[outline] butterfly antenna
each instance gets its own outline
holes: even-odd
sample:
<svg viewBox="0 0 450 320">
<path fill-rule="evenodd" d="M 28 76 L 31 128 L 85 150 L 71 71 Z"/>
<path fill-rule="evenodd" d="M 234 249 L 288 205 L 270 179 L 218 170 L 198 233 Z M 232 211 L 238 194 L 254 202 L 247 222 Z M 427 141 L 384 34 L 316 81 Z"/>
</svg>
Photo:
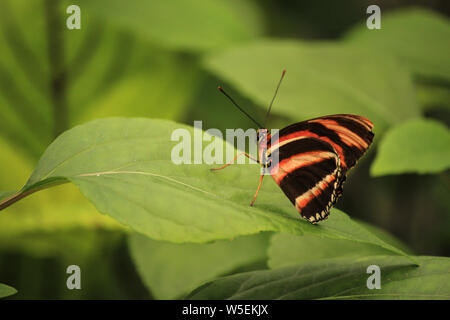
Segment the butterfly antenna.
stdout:
<svg viewBox="0 0 450 320">
<path fill-rule="evenodd" d="M 266 115 L 264 122 L 264 128 L 267 123 L 268 117 L 270 113 L 272 106 L 276 96 L 277 96 L 278 91 L 281 83 L 285 75 L 286 71 L 286 69 L 285 68 L 282 72 L 282 74 L 277 86 L 273 97 L 271 101 L 267 112 Z"/>
<path fill-rule="evenodd" d="M 221 86 L 218 86 L 218 90 L 224 94 L 236 107 L 250 119 L 259 127 L 257 128 L 264 128 L 255 120 L 244 110 L 225 92 Z"/>
</svg>

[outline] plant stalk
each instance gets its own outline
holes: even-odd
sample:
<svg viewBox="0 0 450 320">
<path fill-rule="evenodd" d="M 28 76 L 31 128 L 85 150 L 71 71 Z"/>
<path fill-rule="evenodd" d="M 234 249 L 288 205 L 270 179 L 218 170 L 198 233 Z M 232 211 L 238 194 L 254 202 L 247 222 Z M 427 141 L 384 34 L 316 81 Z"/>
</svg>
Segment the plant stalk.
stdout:
<svg viewBox="0 0 450 320">
<path fill-rule="evenodd" d="M 64 18 L 65 16 L 60 6 L 60 1 L 54 0 L 44 0 L 48 44 L 48 54 L 50 70 L 50 96 L 53 107 L 53 137 L 56 138 L 59 134 L 68 129 L 67 90 L 67 71 L 65 67 L 64 54 Z"/>
</svg>

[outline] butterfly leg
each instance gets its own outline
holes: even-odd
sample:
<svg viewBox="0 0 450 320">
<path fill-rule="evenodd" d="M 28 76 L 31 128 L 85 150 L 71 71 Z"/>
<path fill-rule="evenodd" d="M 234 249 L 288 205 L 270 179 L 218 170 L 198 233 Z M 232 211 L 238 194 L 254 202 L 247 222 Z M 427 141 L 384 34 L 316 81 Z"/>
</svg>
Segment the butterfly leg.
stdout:
<svg viewBox="0 0 450 320">
<path fill-rule="evenodd" d="M 209 170 L 214 171 L 221 170 L 229 166 L 234 163 L 239 156 L 243 154 L 250 159 L 254 160 L 254 161 L 258 162 L 258 160 L 254 158 L 245 152 L 239 152 L 230 163 L 226 164 L 221 167 L 217 168 L 212 168 Z"/>
<path fill-rule="evenodd" d="M 254 202 L 255 202 L 256 198 L 261 186 L 264 175 L 262 174 L 260 177 L 260 179 L 259 184 L 253 199 L 250 205 L 251 206 L 253 206 Z"/>
</svg>

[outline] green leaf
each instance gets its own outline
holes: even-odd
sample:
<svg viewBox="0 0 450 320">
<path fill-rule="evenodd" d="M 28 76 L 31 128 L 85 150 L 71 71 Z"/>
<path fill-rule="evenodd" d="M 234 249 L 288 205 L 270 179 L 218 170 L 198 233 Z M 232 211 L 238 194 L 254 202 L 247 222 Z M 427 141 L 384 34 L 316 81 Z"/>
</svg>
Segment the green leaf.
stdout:
<svg viewBox="0 0 450 320">
<path fill-rule="evenodd" d="M 257 271 L 230 276 L 208 283 L 193 291 L 188 298 L 193 299 L 262 299 L 266 300 L 277 299 L 450 299 L 450 258 L 438 257 L 416 257 L 420 261 L 420 266 L 410 264 L 406 257 L 394 256 L 375 256 L 373 257 L 328 259 L 272 270 Z M 366 268 L 371 265 L 376 265 L 380 267 L 381 273 L 381 289 L 368 289 L 366 285 L 369 275 Z"/>
<path fill-rule="evenodd" d="M 205 60 L 206 68 L 232 85 L 261 106 L 268 105 L 282 70 L 286 67 L 287 73 L 277 97 L 273 111 L 300 121 L 313 117 L 339 113 L 352 113 L 366 116 L 374 122 L 376 131 L 380 131 L 387 126 L 418 115 L 418 107 L 414 97 L 414 92 L 408 74 L 390 57 L 367 50 L 329 43 L 310 43 L 281 40 L 267 40 L 244 45 L 212 56 Z"/>
<path fill-rule="evenodd" d="M 374 50 L 377 52 L 385 52 L 393 54 L 413 72 L 417 75 L 429 78 L 441 78 L 446 80 L 450 80 L 450 62 L 447 55 L 450 51 L 450 44 L 448 40 L 450 37 L 450 24 L 447 18 L 435 12 L 423 9 L 415 9 L 401 10 L 382 15 L 381 30 L 369 30 L 363 22 L 357 25 L 346 37 L 347 42 Z"/>
<path fill-rule="evenodd" d="M 268 253 L 269 257 L 268 266 L 273 269 L 287 266 L 312 262 L 321 259 L 325 259 L 341 257 L 350 257 L 354 258 L 359 257 L 379 255 L 389 255 L 393 253 L 378 246 L 366 243 L 360 243 L 346 240 L 330 239 L 322 239 L 316 236 L 308 235 L 300 236 L 278 233 L 272 237 Z"/>
<path fill-rule="evenodd" d="M 305 263 L 314 261 L 320 259 L 325 259 L 341 257 L 359 257 L 379 255 L 391 255 L 393 253 L 381 247 L 368 243 L 363 243 L 346 240 L 321 238 L 311 235 L 305 235 L 301 236 L 279 233 L 272 236 L 268 253 L 269 257 L 268 264 L 270 268 L 276 268 Z M 393 236 L 381 229 L 369 224 L 359 221 L 358 225 L 364 227 L 373 234 L 385 242 L 409 254 L 412 254 L 411 250 Z"/>
<path fill-rule="evenodd" d="M 379 176 L 391 174 L 414 173 L 424 174 L 429 173 L 437 173 L 445 170 L 450 167 L 450 132 L 448 128 L 438 121 L 425 119 L 416 119 L 395 127 L 388 132 L 379 147 L 378 154 L 371 168 L 371 174 L 374 176 Z"/>
<path fill-rule="evenodd" d="M 82 9 L 99 15 L 109 21 L 134 32 L 140 36 L 172 48 L 197 51 L 223 47 L 238 42 L 250 40 L 260 32 L 261 24 L 255 16 L 258 8 L 249 2 L 227 1 L 212 0 L 208 1 L 196 0 L 151 1 L 139 0 L 129 3 L 118 0 L 107 0 L 87 1 L 80 1 Z M 253 12 L 248 20 L 242 12 Z"/>
<path fill-rule="evenodd" d="M 391 245 L 392 246 L 397 248 L 408 254 L 413 256 L 415 255 L 414 251 L 410 248 L 403 242 L 385 230 L 380 228 L 376 226 L 360 220 L 356 220 L 356 221 L 359 225 L 363 227 L 383 241 Z"/>
<path fill-rule="evenodd" d="M 267 250 L 270 234 L 262 233 L 256 235 L 240 237 L 230 241 L 221 241 L 205 244 L 175 244 L 167 242 L 155 241 L 138 234 L 131 234 L 129 241 L 131 251 L 136 267 L 144 282 L 156 299 L 173 299 L 190 292 L 204 282 L 209 281 L 243 266 L 267 259 Z"/>
<path fill-rule="evenodd" d="M 0 282 L 0 298 L 2 298 L 13 295 L 17 293 L 17 291 L 13 288 L 4 284 L 1 284 Z"/>
<path fill-rule="evenodd" d="M 191 242 L 198 243 L 267 231 L 279 231 L 296 234 L 308 233 L 321 236 L 376 244 L 399 254 L 403 252 L 382 241 L 338 210 L 333 210 L 330 218 L 318 226 L 299 219 L 297 212 L 272 179 L 266 178 L 255 207 L 250 207 L 249 203 L 254 194 L 260 170 L 259 165 L 245 164 L 232 166 L 219 172 L 212 172 L 209 165 L 175 165 L 171 159 L 172 148 L 180 142 L 170 140 L 175 129 L 185 129 L 193 138 L 194 128 L 169 121 L 138 118 L 132 119 L 114 118 L 93 121 L 73 128 L 59 136 L 46 150 L 24 188 L 11 198 L 8 203 L 0 202 L 0 207 L 4 207 L 21 198 L 36 191 L 69 181 L 73 182 L 101 213 L 108 214 L 123 224 L 154 239 L 179 243 Z"/>
</svg>

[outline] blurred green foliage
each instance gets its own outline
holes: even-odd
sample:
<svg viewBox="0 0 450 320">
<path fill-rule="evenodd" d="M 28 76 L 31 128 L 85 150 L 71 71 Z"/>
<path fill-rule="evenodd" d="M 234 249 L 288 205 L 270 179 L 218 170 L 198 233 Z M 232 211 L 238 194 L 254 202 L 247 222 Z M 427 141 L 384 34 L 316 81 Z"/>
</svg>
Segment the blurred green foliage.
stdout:
<svg viewBox="0 0 450 320">
<path fill-rule="evenodd" d="M 401 9 L 407 1 L 385 1 L 382 5 L 382 30 L 366 30 L 365 1 L 315 2 L 231 1 L 78 1 L 82 17 L 82 30 L 67 30 L 65 24 L 68 1 L 46 0 L 0 0 L 0 191 L 18 191 L 31 174 L 45 149 L 60 133 L 89 120 L 113 116 L 161 118 L 191 125 L 193 120 L 203 119 L 205 128 L 244 128 L 252 126 L 215 89 L 221 83 L 251 113 L 261 120 L 282 68 L 287 68 L 288 72 L 274 107 L 269 127 L 279 127 L 325 113 L 351 112 L 367 116 L 375 122 L 376 143 L 350 175 L 338 207 L 351 216 L 378 226 L 400 238 L 406 246 L 368 227 L 381 241 L 409 253 L 450 256 L 450 215 L 448 161 L 448 141 L 450 69 L 448 62 L 450 28 L 447 16 L 438 13 L 445 1 L 415 2 L 430 8 Z M 386 249 L 350 241 L 276 234 L 272 239 L 246 242 L 256 252 L 247 258 L 234 247 L 246 238 L 207 244 L 168 244 L 132 234 L 128 245 L 128 229 L 108 216 L 100 214 L 74 185 L 66 184 L 33 194 L 0 212 L 0 282 L 13 286 L 20 292 L 11 298 L 62 298 L 66 299 L 167 298 L 179 297 L 204 282 L 225 274 L 297 264 L 294 268 L 321 268 L 330 255 L 342 260 L 329 270 L 339 273 L 358 258 L 386 253 Z M 224 177 L 235 184 L 234 197 L 247 204 L 257 182 L 257 172 L 248 172 L 244 180 L 234 167 Z M 269 210 L 289 212 L 297 220 L 295 209 L 269 204 L 287 202 L 270 181 L 258 200 L 265 201 Z M 70 292 L 65 286 L 66 266 L 77 263 L 83 271 L 83 290 Z M 415 270 L 418 276 L 448 268 L 446 258 L 420 258 L 425 267 Z M 198 255 L 185 275 L 180 268 L 184 245 Z M 440 273 L 423 288 L 428 297 L 448 297 L 448 292 L 431 290 L 443 279 Z M 407 263 L 402 257 L 381 257 L 380 263 L 390 267 Z M 391 287 L 391 293 L 408 297 L 406 289 L 418 283 L 402 282 L 407 284 L 404 291 Z M 0 284 L 0 297 L 15 293 L 12 289 Z M 224 256 L 212 257 L 208 250 L 221 251 Z M 233 222 L 223 220 L 222 226 L 226 231 Z M 344 233 L 359 232 L 355 224 Z M 394 271 L 399 280 L 406 276 L 400 271 Z M 62 145 L 55 158 L 67 151 Z M 212 272 L 198 275 L 205 266 Z M 162 269 L 165 273 L 162 282 L 157 275 Z M 222 263 L 225 255 L 231 259 L 228 265 Z M 332 216 L 339 219 L 341 213 L 336 209 Z M 418 162 L 415 156 L 419 151 L 422 161 Z M 209 297 L 225 297 L 214 292 Z"/>
<path fill-rule="evenodd" d="M 397 57 L 416 77 L 427 79 L 438 79 L 444 81 L 449 81 L 450 69 L 450 64 L 447 53 L 450 52 L 450 44 L 447 40 L 450 36 L 450 22 L 444 17 L 431 11 L 422 9 L 408 9 L 410 10 L 399 11 L 388 15 L 383 19 L 382 30 L 375 32 L 361 26 L 357 26 L 346 35 L 347 41 L 353 44 L 370 48 L 379 52 L 390 53 Z"/>
<path fill-rule="evenodd" d="M 386 127 L 413 117 L 417 117 L 419 113 L 410 78 L 407 73 L 392 57 L 366 50 L 347 46 L 340 43 L 304 43 L 299 41 L 275 40 L 264 40 L 217 54 L 206 60 L 206 67 L 220 77 L 227 80 L 263 107 L 271 97 L 275 81 L 283 68 L 287 68 L 286 81 L 280 91 L 274 113 L 282 114 L 292 119 L 308 119 L 327 114 L 349 113 L 362 115 L 372 120 L 375 124 L 375 134 L 382 132 Z"/>
<path fill-rule="evenodd" d="M 402 124 L 389 131 L 379 147 L 379 153 L 371 169 L 372 175 L 379 176 L 389 174 L 398 174 L 410 172 L 425 173 L 437 173 L 444 171 L 450 167 L 450 132 L 446 126 L 440 122 L 432 120 L 416 119 Z"/>
</svg>

